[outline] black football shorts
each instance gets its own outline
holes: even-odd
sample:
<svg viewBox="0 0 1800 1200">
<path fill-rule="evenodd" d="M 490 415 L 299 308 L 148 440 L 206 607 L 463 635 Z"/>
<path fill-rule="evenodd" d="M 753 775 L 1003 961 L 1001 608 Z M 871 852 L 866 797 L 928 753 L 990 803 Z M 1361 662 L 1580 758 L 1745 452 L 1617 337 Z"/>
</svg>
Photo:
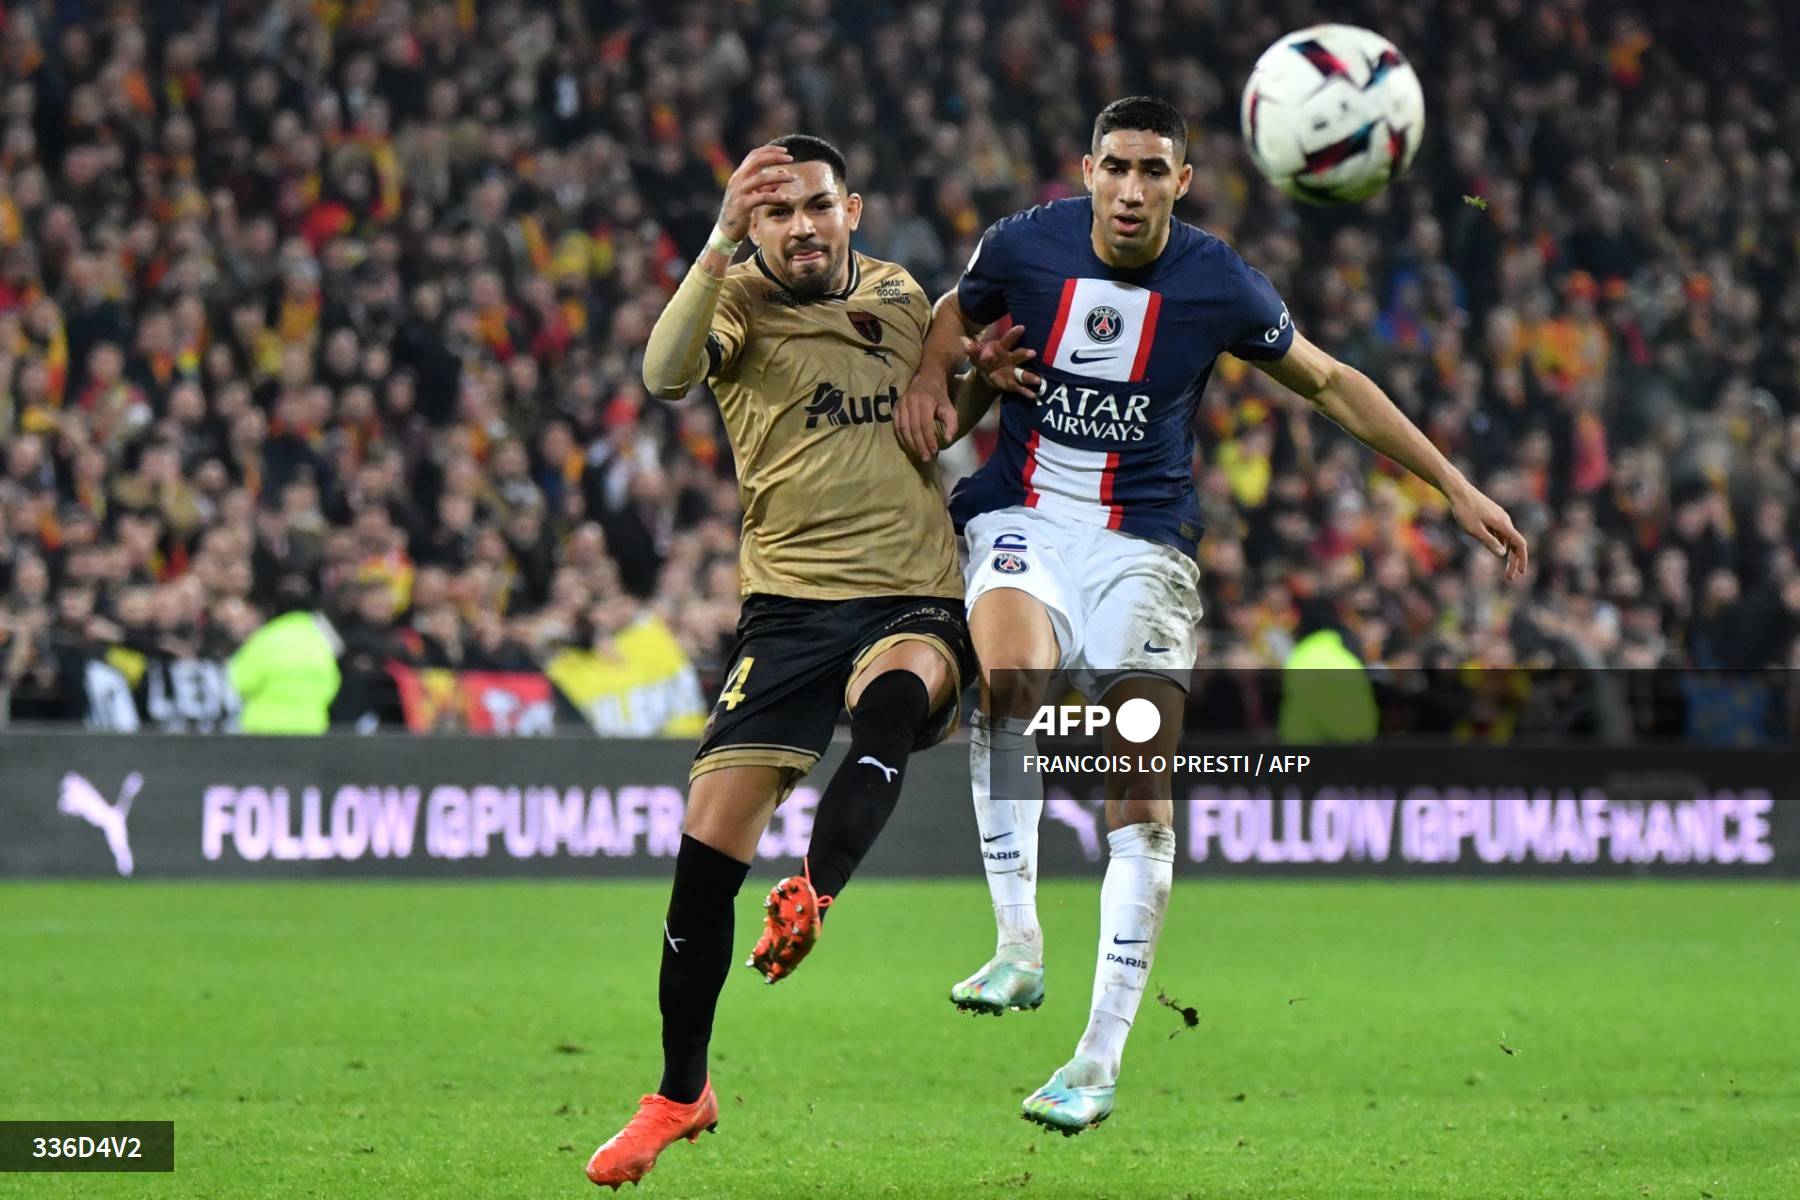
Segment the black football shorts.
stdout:
<svg viewBox="0 0 1800 1200">
<path fill-rule="evenodd" d="M 923 749 L 945 738 L 957 725 L 962 684 L 974 677 L 974 656 L 960 599 L 896 596 L 823 601 L 754 594 L 744 599 L 729 669 L 702 736 L 689 779 L 729 765 L 769 765 L 805 774 L 825 752 L 847 700 L 847 689 L 863 665 L 896 643 L 915 639 L 934 646 L 952 669 L 954 692 L 933 716 L 914 749 Z"/>
</svg>

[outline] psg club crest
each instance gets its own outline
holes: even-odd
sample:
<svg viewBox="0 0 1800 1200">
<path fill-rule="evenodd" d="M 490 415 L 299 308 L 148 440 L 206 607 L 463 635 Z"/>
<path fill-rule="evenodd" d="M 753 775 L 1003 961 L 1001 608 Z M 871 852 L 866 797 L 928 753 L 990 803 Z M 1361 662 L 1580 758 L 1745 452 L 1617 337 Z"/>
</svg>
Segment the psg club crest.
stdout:
<svg viewBox="0 0 1800 1200">
<path fill-rule="evenodd" d="M 874 314 L 860 310 L 852 310 L 847 315 L 852 325 L 859 335 L 872 344 L 880 344 L 883 337 L 883 324 Z"/>
<path fill-rule="evenodd" d="M 1008 574 L 1021 574 L 1027 571 L 1028 567 L 1025 559 L 1017 554 L 1009 552 L 995 553 L 992 564 L 996 571 Z"/>
<path fill-rule="evenodd" d="M 1085 329 L 1092 342 L 1104 344 L 1114 342 L 1120 337 L 1123 330 L 1123 319 L 1118 310 L 1109 306 L 1101 305 L 1090 310 L 1085 319 Z"/>
</svg>

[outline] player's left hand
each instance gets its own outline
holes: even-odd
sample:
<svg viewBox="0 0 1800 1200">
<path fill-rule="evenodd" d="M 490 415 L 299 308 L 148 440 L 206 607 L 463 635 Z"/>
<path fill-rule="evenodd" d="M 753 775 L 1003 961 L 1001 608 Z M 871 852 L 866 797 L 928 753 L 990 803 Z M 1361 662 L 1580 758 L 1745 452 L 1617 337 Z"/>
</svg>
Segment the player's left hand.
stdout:
<svg viewBox="0 0 1800 1200">
<path fill-rule="evenodd" d="M 963 348 L 974 369 L 996 390 L 1034 398 L 1041 380 L 1039 376 L 1023 369 L 1023 364 L 1035 357 L 1037 353 L 1028 347 L 1020 349 L 1019 344 L 1025 331 L 1023 326 L 1015 324 L 998 338 L 963 338 Z"/>
<path fill-rule="evenodd" d="M 896 408 L 894 421 L 896 433 L 904 448 L 919 462 L 930 462 L 940 448 L 954 438 L 957 431 L 956 409 L 944 384 L 927 379 L 928 372 L 921 372 L 912 382 Z"/>
<path fill-rule="evenodd" d="M 1505 559 L 1505 579 L 1511 580 L 1523 577 L 1529 564 L 1527 543 L 1506 512 L 1494 501 L 1472 485 L 1466 485 L 1449 496 L 1452 512 L 1460 527 L 1496 555 Z"/>
</svg>

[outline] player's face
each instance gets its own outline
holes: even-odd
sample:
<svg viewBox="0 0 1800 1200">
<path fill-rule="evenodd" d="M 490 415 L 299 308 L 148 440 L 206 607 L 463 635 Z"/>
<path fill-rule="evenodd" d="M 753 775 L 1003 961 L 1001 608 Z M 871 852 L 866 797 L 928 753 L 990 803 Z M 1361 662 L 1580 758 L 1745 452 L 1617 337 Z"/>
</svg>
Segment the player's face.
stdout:
<svg viewBox="0 0 1800 1200">
<path fill-rule="evenodd" d="M 815 161 L 792 164 L 788 169 L 798 178 L 778 191 L 773 202 L 754 211 L 750 233 L 768 267 L 790 292 L 802 299 L 816 299 L 847 284 L 850 235 L 860 220 L 861 196 L 846 193 L 829 164 Z"/>
<path fill-rule="evenodd" d="M 1095 153 L 1083 158 L 1084 179 L 1093 199 L 1095 217 L 1094 244 L 1103 259 L 1117 265 L 1138 265 L 1159 255 L 1166 241 L 1174 204 L 1187 190 L 1192 178 L 1192 166 L 1178 161 L 1173 139 L 1147 131 L 1117 130 L 1104 134 Z"/>
</svg>

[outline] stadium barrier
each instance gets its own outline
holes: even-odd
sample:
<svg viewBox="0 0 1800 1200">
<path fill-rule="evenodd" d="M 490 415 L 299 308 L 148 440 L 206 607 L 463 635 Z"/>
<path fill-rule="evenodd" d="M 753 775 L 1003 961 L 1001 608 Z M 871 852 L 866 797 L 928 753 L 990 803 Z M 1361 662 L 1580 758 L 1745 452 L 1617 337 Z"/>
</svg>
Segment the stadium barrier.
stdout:
<svg viewBox="0 0 1800 1200">
<path fill-rule="evenodd" d="M 43 877 L 219 878 L 661 877 L 677 850 L 691 744 L 675 740 L 508 739 L 332 736 L 308 739 L 97 734 L 71 731 L 0 734 L 0 879 Z M 1800 874 L 1800 773 L 1793 750 L 1479 746 L 1437 743 L 1329 748 L 1183 747 L 1175 782 L 1177 832 L 1184 875 L 1789 876 Z M 980 862 L 963 745 L 953 743 L 917 756 L 899 810 L 864 868 L 869 874 L 974 877 Z M 1043 762 L 1041 864 L 1045 874 L 1091 873 L 1105 851 L 1098 744 L 1065 741 Z M 771 866 L 797 862 L 810 834 L 813 809 L 841 745 L 780 809 L 758 852 Z"/>
</svg>

